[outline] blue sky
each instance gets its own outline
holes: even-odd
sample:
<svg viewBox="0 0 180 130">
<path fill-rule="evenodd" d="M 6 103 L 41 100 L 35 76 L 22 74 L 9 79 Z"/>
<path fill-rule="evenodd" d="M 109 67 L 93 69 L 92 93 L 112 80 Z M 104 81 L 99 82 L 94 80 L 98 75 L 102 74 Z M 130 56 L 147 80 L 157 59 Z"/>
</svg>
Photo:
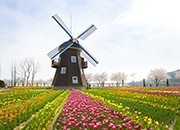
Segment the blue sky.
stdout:
<svg viewBox="0 0 180 130">
<path fill-rule="evenodd" d="M 13 62 L 22 60 L 27 57 L 34 57 L 34 59 L 40 63 L 40 71 L 37 75 L 37 79 L 48 79 L 54 76 L 55 69 L 51 68 L 51 62 L 47 55 L 47 53 L 70 38 L 68 36 L 51 17 L 56 13 L 61 17 L 68 27 L 70 26 L 70 13 L 72 10 L 72 28 L 73 36 L 77 36 L 83 30 L 93 23 L 98 29 L 93 34 L 83 41 L 80 41 L 99 61 L 99 63 L 95 68 L 89 62 L 89 68 L 85 70 L 85 73 L 100 73 L 105 71 L 109 74 L 119 71 L 124 72 L 129 76 L 127 81 L 131 80 L 130 73 L 136 73 L 136 80 L 140 80 L 147 77 L 147 75 L 151 69 L 159 68 L 163 68 L 169 71 L 180 69 L 180 62 L 178 58 L 180 54 L 180 19 L 179 14 L 180 10 L 179 6 L 180 4 L 179 0 L 112 0 L 60 0 L 40 0 L 36 1 L 32 0 L 0 0 L 0 51 L 1 73 L 1 79 L 10 79 L 11 63 Z"/>
</svg>

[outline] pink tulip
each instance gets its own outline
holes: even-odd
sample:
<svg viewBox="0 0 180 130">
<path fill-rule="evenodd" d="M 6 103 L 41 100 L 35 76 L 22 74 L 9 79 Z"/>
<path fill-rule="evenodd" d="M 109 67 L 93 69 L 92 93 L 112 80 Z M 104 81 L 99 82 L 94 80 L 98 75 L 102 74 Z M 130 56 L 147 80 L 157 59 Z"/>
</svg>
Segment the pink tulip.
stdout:
<svg viewBox="0 0 180 130">
<path fill-rule="evenodd" d="M 97 127 L 98 126 L 94 125 L 94 129 L 97 129 Z"/>
<path fill-rule="evenodd" d="M 59 125 L 61 124 L 57 123 L 57 127 L 61 126 Z"/>
<path fill-rule="evenodd" d="M 71 123 L 68 123 L 69 128 L 71 125 Z"/>
<path fill-rule="evenodd" d="M 87 124 L 85 123 L 84 122 L 83 127 L 87 127 Z"/>
<path fill-rule="evenodd" d="M 122 116 L 124 117 L 128 116 L 126 115 L 126 114 Z"/>
<path fill-rule="evenodd" d="M 115 130 L 116 128 L 115 124 L 114 126 L 113 124 L 112 129 Z"/>
<path fill-rule="evenodd" d="M 135 126 L 135 129 L 138 129 L 139 127 L 140 126 Z"/>
<path fill-rule="evenodd" d="M 122 127 L 124 128 L 128 127 L 124 124 L 122 124 Z"/>
</svg>

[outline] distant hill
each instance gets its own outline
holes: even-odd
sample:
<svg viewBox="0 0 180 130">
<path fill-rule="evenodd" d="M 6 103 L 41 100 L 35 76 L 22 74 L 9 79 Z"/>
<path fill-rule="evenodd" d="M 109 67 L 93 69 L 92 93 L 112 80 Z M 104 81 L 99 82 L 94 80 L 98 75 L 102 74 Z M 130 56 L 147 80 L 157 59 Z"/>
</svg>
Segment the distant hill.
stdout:
<svg viewBox="0 0 180 130">
<path fill-rule="evenodd" d="M 178 70 L 166 73 L 171 77 L 169 80 L 171 82 L 180 82 L 180 79 L 176 79 L 175 77 L 175 73 L 178 71 L 180 71 L 180 69 L 178 69 Z"/>
</svg>

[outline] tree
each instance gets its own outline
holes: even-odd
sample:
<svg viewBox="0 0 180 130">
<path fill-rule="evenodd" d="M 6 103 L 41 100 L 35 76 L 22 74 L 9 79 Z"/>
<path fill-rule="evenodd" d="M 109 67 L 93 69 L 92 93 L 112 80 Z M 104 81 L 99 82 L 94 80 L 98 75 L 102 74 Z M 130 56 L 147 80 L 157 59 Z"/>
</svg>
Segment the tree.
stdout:
<svg viewBox="0 0 180 130">
<path fill-rule="evenodd" d="M 86 73 L 85 76 L 87 80 L 88 83 L 92 82 L 94 78 L 94 77 L 92 73 Z"/>
<path fill-rule="evenodd" d="M 131 76 L 133 80 L 134 86 L 136 86 L 135 80 L 136 78 L 136 73 L 133 73 L 129 75 Z"/>
<path fill-rule="evenodd" d="M 180 79 L 180 71 L 176 71 L 175 76 L 176 79 Z"/>
<path fill-rule="evenodd" d="M 145 79 L 143 79 L 143 87 L 146 87 Z"/>
<path fill-rule="evenodd" d="M 165 81 L 171 77 L 168 75 L 166 70 L 161 68 L 157 68 L 153 70 L 150 70 L 150 74 L 149 72 L 147 79 L 152 81 L 153 83 L 154 81 L 155 86 L 159 86 L 159 85 L 161 81 Z"/>
<path fill-rule="evenodd" d="M 108 80 L 108 76 L 106 72 L 102 72 L 104 73 L 98 74 L 98 73 L 94 75 L 94 81 L 99 83 L 100 85 L 104 87 L 105 80 L 106 82 Z"/>
<path fill-rule="evenodd" d="M 39 63 L 36 63 L 33 58 L 26 58 L 19 63 L 19 67 L 17 68 L 19 68 L 18 72 L 21 78 L 22 84 L 24 86 L 26 82 L 26 86 L 30 85 L 29 84 L 29 80 L 31 75 L 31 82 L 33 86 L 34 82 L 34 79 L 36 74 L 39 70 L 40 67 L 38 66 L 40 66 Z"/>
<path fill-rule="evenodd" d="M 32 65 L 32 76 L 31 85 L 33 86 L 36 73 L 39 71 L 40 67 L 39 63 L 33 62 Z"/>
<path fill-rule="evenodd" d="M 127 79 L 127 75 L 125 73 L 119 72 L 115 72 L 117 73 L 112 73 L 111 77 L 111 81 L 115 81 L 117 86 L 119 86 L 119 85 L 122 81 L 122 85 L 124 85 L 124 81 Z"/>
<path fill-rule="evenodd" d="M 5 87 L 5 82 L 2 80 L 0 80 L 0 87 Z"/>
<path fill-rule="evenodd" d="M 14 80 L 13 85 L 14 86 L 16 86 L 17 82 L 17 68 L 16 61 L 13 67 L 13 82 Z"/>
<path fill-rule="evenodd" d="M 18 74 L 20 75 L 22 87 L 23 85 L 24 87 L 26 80 L 27 71 L 25 66 L 26 64 L 25 60 L 21 60 L 23 61 L 20 61 L 18 69 Z"/>
<path fill-rule="evenodd" d="M 25 68 L 27 72 L 26 79 L 26 86 L 30 85 L 29 84 L 29 78 L 32 71 L 32 69 L 33 59 L 31 58 L 26 58 L 25 61 Z"/>
</svg>

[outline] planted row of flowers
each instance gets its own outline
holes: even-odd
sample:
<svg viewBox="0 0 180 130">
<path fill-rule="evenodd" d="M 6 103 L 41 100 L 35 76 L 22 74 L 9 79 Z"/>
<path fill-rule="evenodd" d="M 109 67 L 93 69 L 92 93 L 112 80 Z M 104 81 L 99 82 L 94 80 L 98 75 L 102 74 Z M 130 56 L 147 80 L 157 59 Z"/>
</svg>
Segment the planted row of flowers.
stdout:
<svg viewBox="0 0 180 130">
<path fill-rule="evenodd" d="M 143 93 L 158 94 L 162 94 L 167 95 L 168 94 L 173 95 L 180 96 L 180 93 L 176 92 L 172 91 L 174 92 L 170 91 L 171 92 L 167 91 L 164 91 L 160 90 L 162 91 L 155 90 L 157 91 L 144 90 L 140 90 L 133 88 L 135 89 L 127 89 L 128 87 L 96 87 L 92 89 L 108 90 L 106 89 L 111 90 L 126 91 L 139 92 Z M 125 89 L 123 88 L 127 88 Z"/>
<path fill-rule="evenodd" d="M 69 95 L 71 91 L 67 90 L 63 93 L 57 98 L 52 102 L 45 105 L 45 107 L 43 109 L 39 110 L 39 114 L 35 116 L 36 115 L 33 115 L 31 116 L 32 120 L 24 127 L 20 126 L 21 129 L 29 130 L 36 129 L 41 130 L 48 129 L 49 124 L 50 124 L 57 112 L 62 106 L 63 103 Z"/>
<path fill-rule="evenodd" d="M 166 86 L 162 87 L 163 86 L 159 87 L 142 87 L 132 86 L 134 87 L 130 86 L 132 87 L 106 87 L 106 88 L 121 89 L 125 90 L 129 89 L 140 90 L 155 91 L 163 91 L 176 92 L 180 92 L 180 86 L 176 86 L 164 87 Z M 101 91 L 102 87 L 91 87 L 94 89 L 100 89 Z"/>
<path fill-rule="evenodd" d="M 112 130 L 119 129 L 125 129 L 130 130 L 135 129 L 139 130 L 140 129 L 144 130 L 143 129 L 144 126 L 136 121 L 132 120 L 132 119 L 122 112 L 117 112 L 112 108 L 111 108 L 101 101 L 93 98 L 93 97 L 87 95 L 82 93 L 75 90 L 72 90 L 72 92 L 67 102 L 57 120 L 54 125 L 54 130 L 94 130 L 92 129 L 101 130 L 105 130 L 114 129 Z M 152 130 L 154 129 L 149 129 Z"/>
<path fill-rule="evenodd" d="M 24 90 L 13 90 L 9 91 L 5 93 L 1 93 L 0 96 L 0 108 L 4 107 L 4 108 L 9 106 L 7 105 L 11 105 L 14 104 L 19 103 L 26 100 L 41 94 L 43 95 L 44 91 L 40 91 Z"/>
<path fill-rule="evenodd" d="M 170 111 L 165 109 L 154 107 L 147 104 L 139 103 L 127 100 L 127 99 L 122 97 L 124 97 L 123 93 L 122 95 L 118 95 L 116 92 L 118 91 L 108 91 L 110 90 L 102 91 L 98 91 L 92 90 L 94 91 L 86 91 L 85 94 L 90 94 L 88 95 L 95 97 L 93 98 L 99 99 L 108 104 L 112 107 L 117 111 L 123 111 L 127 114 L 131 114 L 129 116 L 134 119 L 135 118 L 137 119 L 145 126 L 151 127 L 155 129 L 157 128 L 161 128 L 163 129 L 168 128 L 170 123 L 175 119 L 175 115 L 176 115 L 174 111 Z M 131 95 L 131 93 L 126 93 L 126 97 L 127 96 Z M 132 97 L 131 97 L 132 99 L 134 98 Z"/>
<path fill-rule="evenodd" d="M 152 91 L 136 90 L 128 89 L 124 89 L 125 87 L 121 87 L 119 89 L 114 89 L 115 88 L 108 89 L 110 88 L 101 87 L 103 91 L 104 90 L 108 90 L 110 92 L 116 93 L 116 95 L 121 95 L 120 97 L 124 99 L 129 100 L 146 104 L 156 107 L 170 110 L 175 111 L 176 111 L 180 101 L 180 95 L 179 93 L 171 92 L 166 92 Z"/>
<path fill-rule="evenodd" d="M 101 91 L 102 94 L 107 96 L 113 97 L 117 97 L 118 95 L 119 99 L 131 100 L 129 101 L 137 102 L 150 105 L 151 106 L 165 109 L 174 111 L 177 110 L 178 105 L 180 100 L 180 96 L 172 95 L 157 94 L 149 93 L 150 94 L 138 92 L 126 91 L 110 90 L 107 89 L 107 90 L 105 91 Z M 108 90 L 108 95 L 107 95 L 106 91 Z M 104 94 L 102 93 L 104 92 Z"/>
<path fill-rule="evenodd" d="M 54 87 L 50 86 L 27 86 L 29 87 L 25 86 L 17 86 L 10 88 L 12 89 L 16 89 L 14 90 L 19 89 L 17 90 L 23 89 L 21 90 L 27 89 L 25 90 L 32 89 L 52 89 Z"/>
<path fill-rule="evenodd" d="M 32 97 L 27 96 L 28 98 L 23 99 L 20 97 L 15 102 L 11 102 L 5 106 L 3 106 L 0 110 L 0 126 L 1 130 L 11 130 L 17 126 L 21 123 L 25 121 L 29 118 L 31 117 L 31 115 L 38 111 L 38 110 L 42 108 L 49 102 L 50 102 L 63 92 L 64 91 L 44 91 L 38 94 L 35 91 L 34 94 L 30 94 L 31 96 Z M 17 95 L 20 93 L 17 93 L 13 95 Z M 24 92 L 28 95 L 28 92 L 27 94 L 25 90 Z"/>
</svg>

